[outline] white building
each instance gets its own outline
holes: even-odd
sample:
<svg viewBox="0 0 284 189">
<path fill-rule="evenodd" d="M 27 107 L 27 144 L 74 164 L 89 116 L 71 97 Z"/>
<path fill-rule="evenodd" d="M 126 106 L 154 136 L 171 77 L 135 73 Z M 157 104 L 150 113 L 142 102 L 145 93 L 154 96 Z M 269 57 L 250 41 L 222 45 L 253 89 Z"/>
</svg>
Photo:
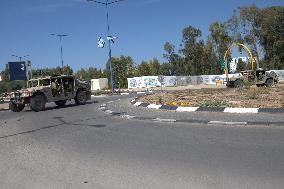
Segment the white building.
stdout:
<svg viewBox="0 0 284 189">
<path fill-rule="evenodd" d="M 238 60 L 241 59 L 244 63 L 248 64 L 247 63 L 249 59 L 248 57 L 240 57 L 236 58 L 232 58 L 231 62 L 229 64 L 230 69 L 229 72 L 231 73 L 235 73 L 236 71 Z"/>
<path fill-rule="evenodd" d="M 0 83 L 2 80 L 2 76 L 0 74 Z"/>
<path fill-rule="evenodd" d="M 91 79 L 91 89 L 92 91 L 105 89 L 108 88 L 108 79 L 106 78 L 102 78 L 98 79 Z"/>
</svg>

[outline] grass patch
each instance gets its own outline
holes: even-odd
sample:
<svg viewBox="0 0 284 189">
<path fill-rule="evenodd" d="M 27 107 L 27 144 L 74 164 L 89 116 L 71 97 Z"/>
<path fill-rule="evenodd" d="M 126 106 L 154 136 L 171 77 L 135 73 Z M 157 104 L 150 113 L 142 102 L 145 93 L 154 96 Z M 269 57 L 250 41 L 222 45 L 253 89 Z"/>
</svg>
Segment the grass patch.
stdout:
<svg viewBox="0 0 284 189">
<path fill-rule="evenodd" d="M 208 100 L 204 100 L 199 103 L 199 106 L 202 107 L 227 107 L 228 105 L 229 104 L 225 101 L 217 99 L 206 99 Z"/>
</svg>

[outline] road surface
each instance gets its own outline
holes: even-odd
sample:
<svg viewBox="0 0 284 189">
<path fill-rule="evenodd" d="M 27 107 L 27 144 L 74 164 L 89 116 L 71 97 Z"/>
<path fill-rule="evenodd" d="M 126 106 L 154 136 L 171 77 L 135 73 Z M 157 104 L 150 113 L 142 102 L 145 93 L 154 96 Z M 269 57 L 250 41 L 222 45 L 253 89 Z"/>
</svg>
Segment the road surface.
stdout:
<svg viewBox="0 0 284 189">
<path fill-rule="evenodd" d="M 143 114 L 144 117 L 157 117 L 170 116 L 185 119 L 183 115 L 190 119 L 195 116 L 199 119 L 223 119 L 225 114 L 198 114 L 186 113 L 178 114 L 165 111 L 137 109 L 130 107 L 126 110 L 128 97 L 116 96 L 112 97 L 95 98 L 87 104 L 82 106 L 76 106 L 71 103 L 63 108 L 58 108 L 52 104 L 48 105 L 48 110 L 36 113 L 28 110 L 18 113 L 8 111 L 0 112 L 0 188 L 19 189 L 57 189 L 116 188 L 120 189 L 179 188 L 257 188 L 284 188 L 284 129 L 283 125 L 268 126 L 264 125 L 240 126 L 209 125 L 201 122 L 160 122 L 149 119 L 137 120 L 109 114 L 99 109 L 101 105 L 109 102 L 109 107 L 121 109 L 120 114 L 127 113 Z M 282 115 L 276 114 L 264 114 L 252 116 L 229 115 L 233 118 L 225 117 L 232 120 L 253 119 L 262 119 L 257 116 L 282 122 Z M 117 103 L 125 104 L 117 108 Z"/>
</svg>

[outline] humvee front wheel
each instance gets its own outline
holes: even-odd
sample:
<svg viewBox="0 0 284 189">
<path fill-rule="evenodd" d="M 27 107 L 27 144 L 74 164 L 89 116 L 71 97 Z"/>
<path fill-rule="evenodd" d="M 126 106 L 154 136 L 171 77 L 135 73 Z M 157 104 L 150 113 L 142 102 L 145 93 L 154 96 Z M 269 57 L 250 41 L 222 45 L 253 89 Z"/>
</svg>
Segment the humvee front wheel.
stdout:
<svg viewBox="0 0 284 189">
<path fill-rule="evenodd" d="M 55 101 L 55 104 L 58 106 L 64 106 L 66 104 L 67 100 L 61 100 L 59 101 Z"/>
<path fill-rule="evenodd" d="M 269 78 L 265 81 L 266 88 L 267 87 L 272 87 L 274 83 L 273 79 Z"/>
<path fill-rule="evenodd" d="M 32 110 L 36 112 L 41 111 L 45 109 L 46 100 L 45 100 L 44 96 L 40 95 L 37 95 L 33 97 L 30 100 L 30 106 Z"/>
<path fill-rule="evenodd" d="M 75 99 L 75 103 L 78 105 L 82 105 L 86 104 L 87 98 L 86 92 L 81 90 L 77 92 Z"/>
<path fill-rule="evenodd" d="M 10 102 L 9 105 L 9 109 L 14 112 L 19 112 L 23 110 L 25 106 L 25 104 L 19 104 L 12 102 Z"/>
</svg>

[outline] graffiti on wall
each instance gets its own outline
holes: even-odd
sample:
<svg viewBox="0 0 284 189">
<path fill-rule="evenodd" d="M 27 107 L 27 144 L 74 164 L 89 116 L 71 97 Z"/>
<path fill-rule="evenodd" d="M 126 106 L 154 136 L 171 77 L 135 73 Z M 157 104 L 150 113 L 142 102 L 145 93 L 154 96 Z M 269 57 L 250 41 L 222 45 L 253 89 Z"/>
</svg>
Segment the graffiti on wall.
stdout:
<svg viewBox="0 0 284 189">
<path fill-rule="evenodd" d="M 178 76 L 176 77 L 177 79 L 177 85 L 179 86 L 186 85 L 190 85 L 191 83 L 191 77 L 189 76 Z"/>
<path fill-rule="evenodd" d="M 163 85 L 166 86 L 176 86 L 177 84 L 177 80 L 176 76 L 164 76 Z"/>
<path fill-rule="evenodd" d="M 144 85 L 144 81 L 142 77 L 135 77 L 133 78 L 127 78 L 128 82 L 128 88 L 141 88 L 145 87 Z"/>
<path fill-rule="evenodd" d="M 205 84 L 209 84 L 213 85 L 216 84 L 216 81 L 221 80 L 225 81 L 226 79 L 226 75 L 224 74 L 222 75 L 210 75 L 190 76 L 146 76 L 130 78 L 127 78 L 128 82 L 128 88 L 137 88 L 152 87 L 156 87 L 161 86 L 161 84 L 158 79 L 160 79 L 164 87 L 165 86 L 175 86 L 190 85 Z M 278 75 L 279 79 L 283 81 L 284 79 L 284 70 L 270 70 L 273 71 Z M 230 78 L 239 76 L 239 72 L 235 74 L 228 74 L 229 79 Z"/>
<path fill-rule="evenodd" d="M 144 86 L 147 87 L 156 87 L 161 85 L 159 81 L 158 80 L 158 76 L 144 76 L 142 77 L 144 81 Z"/>
</svg>

